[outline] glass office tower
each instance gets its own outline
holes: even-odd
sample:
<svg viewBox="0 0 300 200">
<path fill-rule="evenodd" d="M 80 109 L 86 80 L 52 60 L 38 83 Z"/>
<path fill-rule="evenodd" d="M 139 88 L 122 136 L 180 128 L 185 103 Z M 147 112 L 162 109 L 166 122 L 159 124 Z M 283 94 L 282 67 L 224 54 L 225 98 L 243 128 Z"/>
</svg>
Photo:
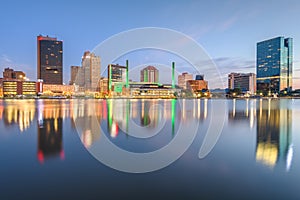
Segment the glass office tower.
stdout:
<svg viewBox="0 0 300 200">
<path fill-rule="evenodd" d="M 292 90 L 292 78 L 293 56 L 293 39 L 291 38 L 278 37 L 257 43 L 257 92 L 265 94 L 278 94 L 281 92 L 288 92 Z"/>
</svg>

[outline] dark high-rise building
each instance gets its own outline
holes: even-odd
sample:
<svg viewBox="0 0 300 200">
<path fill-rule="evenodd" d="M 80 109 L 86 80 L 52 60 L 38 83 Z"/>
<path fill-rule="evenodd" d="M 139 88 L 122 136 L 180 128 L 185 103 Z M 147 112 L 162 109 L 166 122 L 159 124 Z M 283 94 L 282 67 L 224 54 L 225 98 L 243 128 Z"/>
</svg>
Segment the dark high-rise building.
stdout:
<svg viewBox="0 0 300 200">
<path fill-rule="evenodd" d="M 58 41 L 57 38 L 53 38 L 46 36 L 46 37 L 39 35 L 41 36 L 37 36 L 37 79 L 42 79 L 45 84 L 63 84 L 63 43 L 62 41 Z"/>
<path fill-rule="evenodd" d="M 293 56 L 293 42 L 292 38 L 277 37 L 275 38 L 257 43 L 257 91 L 264 93 L 278 93 L 282 91 L 290 91 L 292 88 L 292 78 Z"/>
</svg>

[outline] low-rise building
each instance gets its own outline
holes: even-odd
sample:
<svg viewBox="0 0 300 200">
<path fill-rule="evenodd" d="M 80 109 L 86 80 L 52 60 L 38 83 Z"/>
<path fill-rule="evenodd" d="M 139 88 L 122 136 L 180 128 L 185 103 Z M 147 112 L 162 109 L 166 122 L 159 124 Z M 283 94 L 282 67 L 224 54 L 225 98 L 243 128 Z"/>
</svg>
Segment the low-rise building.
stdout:
<svg viewBox="0 0 300 200">
<path fill-rule="evenodd" d="M 74 94 L 75 90 L 75 86 L 73 85 L 65 85 L 47 84 L 43 84 L 43 93 L 44 95 L 55 96 L 72 96 Z"/>
<path fill-rule="evenodd" d="M 108 94 L 108 78 L 101 77 L 99 83 L 100 93 L 103 94 Z"/>
<path fill-rule="evenodd" d="M 3 95 L 5 97 L 14 97 L 18 95 L 30 96 L 34 96 L 37 94 L 36 89 L 36 82 L 32 81 L 3 81 L 2 85 Z"/>
<path fill-rule="evenodd" d="M 187 89 L 191 91 L 194 96 L 199 97 L 210 97 L 210 94 L 208 90 L 208 82 L 204 80 L 188 80 L 187 83 Z"/>
<path fill-rule="evenodd" d="M 182 74 L 178 76 L 178 86 L 182 88 L 183 89 L 187 89 L 187 81 L 189 80 L 193 80 L 193 75 L 191 74 L 187 74 L 189 73 L 186 72 L 182 73 Z"/>
<path fill-rule="evenodd" d="M 26 80 L 26 74 L 24 72 L 20 71 L 15 71 L 14 69 L 6 68 L 5 68 L 3 72 L 3 79 L 8 81 L 15 80 L 22 81 Z"/>
<path fill-rule="evenodd" d="M 232 90 L 237 89 L 239 89 L 241 93 L 248 93 L 252 95 L 256 93 L 256 75 L 253 73 L 230 73 L 228 76 L 228 89 Z"/>
<path fill-rule="evenodd" d="M 187 83 L 187 88 L 193 92 L 205 90 L 208 90 L 208 82 L 204 80 L 188 80 Z"/>
<path fill-rule="evenodd" d="M 164 84 L 164 85 L 156 83 L 147 83 L 139 82 L 129 83 L 130 87 L 130 96 L 133 98 L 166 98 L 164 99 L 176 98 L 176 91 L 177 93 L 180 91 L 179 87 L 174 88 L 173 89 L 171 84 Z"/>
<path fill-rule="evenodd" d="M 0 86 L 0 98 L 4 97 L 3 96 L 3 88 L 1 84 Z"/>
</svg>

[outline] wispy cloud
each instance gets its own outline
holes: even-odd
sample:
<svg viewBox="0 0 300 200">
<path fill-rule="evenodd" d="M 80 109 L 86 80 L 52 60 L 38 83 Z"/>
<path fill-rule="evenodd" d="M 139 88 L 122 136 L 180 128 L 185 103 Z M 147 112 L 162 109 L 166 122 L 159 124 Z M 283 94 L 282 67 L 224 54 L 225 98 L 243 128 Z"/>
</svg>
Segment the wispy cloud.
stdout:
<svg viewBox="0 0 300 200">
<path fill-rule="evenodd" d="M 0 54 L 0 73 L 2 78 L 2 73 L 4 70 L 4 69 L 8 67 L 13 69 L 16 70 L 21 70 L 25 72 L 27 77 L 28 77 L 33 80 L 34 78 L 35 80 L 35 68 L 30 67 L 30 65 L 26 64 L 19 63 L 14 60 L 13 58 L 6 54 L 2 54 L 1 56 Z"/>
<path fill-rule="evenodd" d="M 231 28 L 238 20 L 240 18 L 238 13 L 228 18 L 220 24 L 219 23 L 218 29 L 223 32 L 224 31 L 225 31 Z"/>
<path fill-rule="evenodd" d="M 0 57 L 0 67 L 2 67 L 6 65 L 7 65 L 11 66 L 13 61 L 12 61 L 10 57 L 5 54 L 2 54 Z"/>
<path fill-rule="evenodd" d="M 255 60 L 247 60 L 243 58 L 237 57 L 221 57 L 219 58 L 214 58 L 213 60 L 216 64 L 219 69 L 227 73 L 234 72 L 248 72 L 246 71 L 253 72 L 255 69 Z"/>
</svg>

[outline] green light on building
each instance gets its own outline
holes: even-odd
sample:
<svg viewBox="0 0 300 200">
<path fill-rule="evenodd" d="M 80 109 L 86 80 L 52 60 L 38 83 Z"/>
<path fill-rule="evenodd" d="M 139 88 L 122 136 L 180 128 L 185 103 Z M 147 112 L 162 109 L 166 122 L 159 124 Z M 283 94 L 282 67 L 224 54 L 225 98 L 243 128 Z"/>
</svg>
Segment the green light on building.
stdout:
<svg viewBox="0 0 300 200">
<path fill-rule="evenodd" d="M 172 105 L 171 109 L 171 113 L 172 127 L 172 136 L 174 136 L 175 130 L 175 121 L 176 107 L 176 99 L 172 99 L 171 104 Z"/>
<path fill-rule="evenodd" d="M 129 68 L 129 62 L 130 61 L 126 60 L 126 88 L 129 88 L 129 72 L 128 74 Z"/>
<path fill-rule="evenodd" d="M 175 62 L 172 62 L 172 88 L 175 89 Z"/>
<path fill-rule="evenodd" d="M 115 83 L 114 86 L 114 92 L 121 93 L 122 93 L 123 85 L 123 83 Z"/>
</svg>

